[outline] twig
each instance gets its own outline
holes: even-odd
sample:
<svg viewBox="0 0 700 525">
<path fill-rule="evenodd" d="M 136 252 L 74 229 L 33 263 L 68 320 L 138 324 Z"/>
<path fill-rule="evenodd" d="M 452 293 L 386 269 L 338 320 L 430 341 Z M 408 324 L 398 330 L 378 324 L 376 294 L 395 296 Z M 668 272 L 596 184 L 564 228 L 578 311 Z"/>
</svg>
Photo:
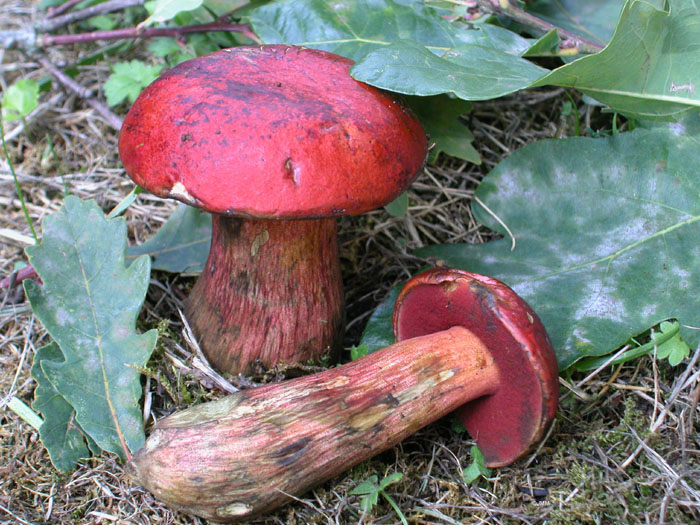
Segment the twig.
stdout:
<svg viewBox="0 0 700 525">
<path fill-rule="evenodd" d="M 187 26 L 158 27 L 154 28 L 135 27 L 122 29 L 84 33 L 56 35 L 39 35 L 37 31 L 30 29 L 7 31 L 0 31 L 0 48 L 13 49 L 13 48 L 30 49 L 37 47 L 47 47 L 59 45 L 67 45 L 88 42 L 140 38 L 167 37 L 177 38 L 189 34 L 205 32 L 238 32 L 259 44 L 263 42 L 255 35 L 248 24 L 235 24 L 219 21 L 211 23 Z"/>
<path fill-rule="evenodd" d="M 121 118 L 115 114 L 95 98 L 92 98 L 92 91 L 82 86 L 61 71 L 45 57 L 39 57 L 38 62 L 54 76 L 62 85 L 82 99 L 100 114 L 112 128 L 118 131 L 120 130 L 123 122 Z"/>
<path fill-rule="evenodd" d="M 99 15 L 121 10 L 125 8 L 144 4 L 145 0 L 108 0 L 108 1 L 77 11 L 59 16 L 44 19 L 43 21 L 36 25 L 35 29 L 39 32 L 50 32 L 75 22 L 83 20 Z"/>
<path fill-rule="evenodd" d="M 597 368 L 587 376 L 575 385 L 576 388 L 580 388 L 597 375 L 606 367 L 610 364 L 622 354 L 629 349 L 629 345 L 626 345 L 607 359 Z"/>
<path fill-rule="evenodd" d="M 218 31 L 223 32 L 239 32 L 259 44 L 261 43 L 248 24 L 234 24 L 217 21 L 212 23 L 186 26 L 179 26 L 147 28 L 137 27 L 104 31 L 98 31 L 87 33 L 56 35 L 44 35 L 37 38 L 36 45 L 45 47 L 57 45 L 63 45 L 88 42 L 137 38 L 170 37 L 176 38 L 187 34 Z"/>
<path fill-rule="evenodd" d="M 19 516 L 17 515 L 7 508 L 1 505 L 0 506 L 0 510 L 1 510 L 11 516 L 19 522 L 23 523 L 24 524 L 31 525 L 30 522 L 26 521 Z"/>
<path fill-rule="evenodd" d="M 34 279 L 36 280 L 38 276 L 35 270 L 31 265 L 27 265 L 9 276 L 0 281 L 0 289 L 13 287 L 13 285 L 21 283 L 24 279 Z"/>
<path fill-rule="evenodd" d="M 700 400 L 700 382 L 693 390 L 690 395 L 690 399 L 689 404 L 690 409 L 688 412 L 688 419 L 686 423 L 686 432 L 691 433 L 693 426 L 693 421 L 695 417 L 696 409 Z"/>
<path fill-rule="evenodd" d="M 553 25 L 518 8 L 515 3 L 509 0 L 478 0 L 478 5 L 481 11 L 492 14 L 505 16 L 521 24 L 539 31 L 547 32 L 555 29 L 558 33 L 562 41 L 560 47 L 562 50 L 566 50 L 570 53 L 573 51 L 580 53 L 594 54 L 600 51 L 605 47 L 596 43 Z"/>
<path fill-rule="evenodd" d="M 55 8 L 51 7 L 48 7 L 46 17 L 49 18 L 53 18 L 58 16 L 68 11 L 78 4 L 84 0 L 67 0 L 66 2 Z"/>
</svg>

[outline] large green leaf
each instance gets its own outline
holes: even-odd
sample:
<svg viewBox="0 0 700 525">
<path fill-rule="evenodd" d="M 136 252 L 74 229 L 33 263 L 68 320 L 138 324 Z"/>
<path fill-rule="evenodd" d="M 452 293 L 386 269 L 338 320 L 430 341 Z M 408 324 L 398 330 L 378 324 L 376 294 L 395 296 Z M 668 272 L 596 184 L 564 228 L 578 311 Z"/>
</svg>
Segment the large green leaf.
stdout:
<svg viewBox="0 0 700 525">
<path fill-rule="evenodd" d="M 247 14 L 246 18 L 262 41 L 268 44 L 277 43 L 295 44 L 322 49 L 342 55 L 357 61 L 369 52 L 401 40 L 410 40 L 440 54 L 460 44 L 472 44 L 494 48 L 516 54 L 524 52 L 529 46 L 529 42 L 511 31 L 495 26 L 472 27 L 465 24 L 449 22 L 441 17 L 438 12 L 418 0 L 357 0 L 352 2 L 317 0 L 280 0 L 263 5 Z"/>
<path fill-rule="evenodd" d="M 127 251 L 127 262 L 143 255 L 149 255 L 152 259 L 151 268 L 176 273 L 200 273 L 205 265 L 208 256 L 211 237 L 211 218 L 210 214 L 180 203 L 169 219 L 149 240 L 138 246 L 129 247 Z"/>
<path fill-rule="evenodd" d="M 62 472 L 67 472 L 75 468 L 79 460 L 90 456 L 90 452 L 87 446 L 84 435 L 74 420 L 75 414 L 72 406 L 63 398 L 46 377 L 41 367 L 41 363 L 46 361 L 63 362 L 64 358 L 60 348 L 54 342 L 37 350 L 31 370 L 31 374 L 37 384 L 34 395 L 33 409 L 41 413 L 43 417 L 43 422 L 39 430 L 42 443 L 49 453 L 53 465 Z"/>
<path fill-rule="evenodd" d="M 511 229 L 517 244 L 512 252 L 510 238 L 481 245 L 442 245 L 419 250 L 420 255 L 437 257 L 452 266 L 487 274 L 505 281 L 530 302 L 545 324 L 557 350 L 560 368 L 566 368 L 583 355 L 601 355 L 609 352 L 637 334 L 665 319 L 676 318 L 681 322 L 683 339 L 695 346 L 700 339 L 700 332 L 686 327 L 700 325 L 700 303 L 696 297 L 700 281 L 700 140 L 697 135 L 688 136 L 679 124 L 667 130 L 641 130 L 603 139 L 576 138 L 538 142 L 523 148 L 497 166 L 481 183 L 476 196 Z M 477 219 L 505 235 L 505 229 L 477 203 L 472 207 Z"/>
<path fill-rule="evenodd" d="M 599 53 L 585 57 L 555 70 L 535 83 L 534 86 L 553 85 L 573 87 L 621 112 L 634 117 L 656 119 L 676 119 L 685 113 L 700 109 L 700 8 L 694 0 L 668 0 L 669 10 L 663 10 L 646 1 L 630 0 L 625 6 L 615 33 L 608 46 Z"/>
<path fill-rule="evenodd" d="M 28 258 L 43 282 L 43 287 L 30 280 L 24 282 L 26 293 L 33 310 L 63 353 L 64 361 L 43 360 L 41 369 L 50 382 L 75 411 L 77 421 L 102 449 L 124 456 L 124 446 L 136 451 L 144 442 L 143 421 L 138 404 L 141 393 L 140 374 L 134 367 L 145 365 L 154 347 L 157 333 L 154 329 L 140 336 L 135 330 L 135 320 L 144 300 L 149 278 L 150 262 L 147 256 L 139 258 L 127 269 L 124 265 L 126 242 L 126 224 L 122 218 L 107 220 L 93 201 L 86 202 L 69 195 L 60 211 L 46 218 L 43 223 L 43 238 L 39 245 L 27 247 Z"/>
<path fill-rule="evenodd" d="M 409 3 L 390 0 L 360 0 L 352 2 L 317 0 L 273 1 L 249 13 L 246 18 L 264 43 L 288 43 L 323 49 L 357 60 L 370 51 L 401 39 L 413 39 L 433 48 L 449 49 L 457 43 L 449 23 L 441 18 L 431 9 L 417 2 Z"/>
<path fill-rule="evenodd" d="M 556 26 L 581 36 L 599 44 L 605 44 L 610 40 L 620 15 L 625 0 L 537 0 L 527 4 L 527 10 L 532 13 Z"/>
<path fill-rule="evenodd" d="M 434 97 L 406 97 L 407 102 L 421 122 L 433 145 L 430 151 L 428 162 L 435 162 L 440 152 L 478 164 L 481 162 L 479 154 L 471 143 L 475 139 L 467 127 L 459 119 L 460 115 L 469 113 L 473 106 L 468 102 L 443 95 Z"/>
<path fill-rule="evenodd" d="M 350 58 L 358 62 L 351 72 L 354 77 L 375 86 L 401 93 L 421 96 L 452 93 L 465 100 L 480 100 L 498 97 L 526 87 L 549 72 L 519 57 L 530 47 L 530 42 L 514 33 L 492 25 L 473 26 L 445 20 L 434 10 L 419 1 L 381 0 L 361 0 L 354 2 L 313 0 L 283 1 L 269 3 L 249 13 L 246 17 L 258 35 L 265 43 L 289 43 L 324 49 Z"/>
<path fill-rule="evenodd" d="M 152 10 L 150 16 L 141 24 L 145 26 L 152 24 L 164 22 L 172 19 L 179 13 L 183 11 L 189 11 L 197 8 L 202 5 L 203 0 L 154 0 L 150 6 Z"/>
<path fill-rule="evenodd" d="M 529 302 L 542 319 L 552 339 L 562 370 L 584 355 L 605 355 L 625 343 L 629 338 L 668 318 L 679 319 L 683 338 L 693 347 L 700 341 L 700 319 L 700 302 L 696 293 L 700 286 L 700 155 L 700 133 L 677 123 L 663 129 L 641 130 L 602 139 L 578 138 L 542 141 L 522 148 L 498 165 L 482 182 L 475 195 L 509 227 L 517 242 L 512 252 L 510 237 L 480 245 L 457 244 L 428 247 L 417 251 L 419 256 L 434 257 L 447 265 L 489 275 L 504 281 Z M 472 208 L 477 220 L 506 235 L 505 229 L 476 202 Z M 379 325 L 367 328 L 370 334 L 382 333 Z"/>
<path fill-rule="evenodd" d="M 369 354 L 394 343 L 394 335 L 392 323 L 394 304 L 401 288 L 396 287 L 390 291 L 386 298 L 375 310 L 372 314 L 363 332 L 362 337 L 361 344 L 367 345 Z"/>
<path fill-rule="evenodd" d="M 464 100 L 486 100 L 506 95 L 527 87 L 549 71 L 524 59 L 493 48 L 470 44 L 458 45 L 441 56 L 437 56 L 421 45 L 412 41 L 400 41 L 371 52 L 351 69 L 351 74 L 357 79 L 380 88 L 406 94 L 424 96 L 450 93 Z"/>
</svg>

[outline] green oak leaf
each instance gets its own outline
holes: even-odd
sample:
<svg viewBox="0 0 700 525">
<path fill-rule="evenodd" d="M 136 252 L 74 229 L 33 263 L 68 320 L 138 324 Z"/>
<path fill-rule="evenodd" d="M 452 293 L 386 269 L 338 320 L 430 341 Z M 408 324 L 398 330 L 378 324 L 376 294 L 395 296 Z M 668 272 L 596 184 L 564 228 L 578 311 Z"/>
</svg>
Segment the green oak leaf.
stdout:
<svg viewBox="0 0 700 525">
<path fill-rule="evenodd" d="M 557 27 L 564 29 L 599 44 L 604 45 L 609 41 L 613 33 L 620 15 L 625 0 L 536 0 L 527 4 L 527 11 L 552 24 Z"/>
<path fill-rule="evenodd" d="M 141 25 L 145 26 L 170 20 L 174 18 L 179 13 L 183 11 L 191 11 L 201 6 L 204 0 L 156 0 L 149 3 L 151 14 Z"/>
<path fill-rule="evenodd" d="M 463 479 L 465 483 L 470 484 L 476 481 L 481 477 L 488 478 L 491 474 L 491 470 L 486 465 L 484 457 L 479 448 L 475 444 L 470 448 L 470 453 L 472 460 L 470 464 L 463 472 Z"/>
<path fill-rule="evenodd" d="M 74 469 L 80 460 L 90 456 L 90 451 L 86 443 L 86 437 L 75 420 L 75 413 L 72 406 L 64 399 L 47 378 L 42 369 L 42 362 L 50 361 L 60 363 L 65 360 L 59 347 L 55 342 L 40 348 L 36 352 L 31 370 L 31 374 L 37 384 L 34 395 L 33 409 L 41 413 L 44 419 L 39 429 L 41 441 L 48 452 L 52 463 L 57 470 L 64 472 L 68 472 Z"/>
<path fill-rule="evenodd" d="M 110 106 L 114 106 L 128 99 L 129 102 L 133 103 L 144 88 L 157 78 L 163 66 L 161 65 L 150 65 L 138 60 L 130 60 L 132 61 L 117 63 L 112 65 L 112 72 L 103 86 L 107 102 Z"/>
<path fill-rule="evenodd" d="M 568 368 L 581 357 L 606 355 L 665 319 L 679 319 L 682 339 L 694 347 L 700 340 L 700 310 L 696 292 L 700 287 L 700 163 L 700 136 L 687 132 L 694 127 L 689 123 L 639 130 L 605 138 L 574 138 L 536 142 L 519 150 L 499 164 L 481 183 L 475 195 L 507 226 L 517 242 L 512 252 L 510 237 L 479 245 L 460 244 L 431 246 L 415 251 L 418 256 L 431 257 L 450 266 L 488 275 L 506 282 L 531 305 L 546 326 L 556 351 L 560 369 Z M 361 342 L 373 347 L 386 344 L 391 327 L 390 309 L 396 299 L 388 298 L 371 317 Z M 506 229 L 475 201 L 471 207 L 478 221 L 507 236 Z"/>
<path fill-rule="evenodd" d="M 357 485 L 349 494 L 354 495 L 362 495 L 361 502 L 361 507 L 364 512 L 370 512 L 378 502 L 378 497 L 381 493 L 385 498 L 390 499 L 384 491 L 385 488 L 392 484 L 399 482 L 403 477 L 403 473 L 394 473 L 378 481 L 378 476 L 373 474 L 367 478 L 367 480 Z"/>
<path fill-rule="evenodd" d="M 127 262 L 142 255 L 149 255 L 152 259 L 151 268 L 174 273 L 201 273 L 207 260 L 211 238 L 211 218 L 209 214 L 184 204 L 179 204 L 169 219 L 153 236 L 141 245 L 129 247 L 127 251 Z"/>
<path fill-rule="evenodd" d="M 688 136 L 680 123 L 661 129 L 636 131 L 601 139 L 577 138 L 543 141 L 523 147 L 497 166 L 481 183 L 475 195 L 510 229 L 517 243 L 512 252 L 510 238 L 479 245 L 441 245 L 418 250 L 418 255 L 437 257 L 452 266 L 490 275 L 506 282 L 531 304 L 549 330 L 562 370 L 584 355 L 604 355 L 625 343 L 629 338 L 668 318 L 677 318 L 682 325 L 700 326 L 700 310 L 695 293 L 700 285 L 700 209 L 700 152 L 698 136 Z M 472 207 L 476 219 L 504 235 L 506 230 L 476 201 Z M 681 327 L 681 336 L 693 346 L 700 340 L 699 331 Z"/>
<path fill-rule="evenodd" d="M 104 15 L 98 15 L 85 21 L 91 26 L 98 30 L 103 31 L 107 31 L 111 30 L 115 28 L 119 25 L 119 20 L 115 17 Z"/>
<path fill-rule="evenodd" d="M 463 100 L 442 95 L 433 97 L 406 97 L 406 101 L 421 122 L 433 145 L 428 158 L 429 163 L 435 162 L 440 152 L 480 165 L 481 160 L 477 151 L 470 143 L 475 139 L 464 123 L 460 122 L 459 117 L 470 112 L 473 104 Z"/>
<path fill-rule="evenodd" d="M 140 335 L 135 330 L 135 321 L 144 300 L 149 280 L 150 264 L 148 257 L 141 257 L 125 269 L 126 226 L 123 218 L 108 220 L 93 201 L 84 201 L 69 195 L 60 211 L 44 219 L 42 243 L 26 248 L 29 259 L 43 282 L 42 287 L 29 279 L 23 283 L 32 309 L 60 348 L 65 361 L 43 360 L 41 369 L 48 380 L 75 411 L 78 424 L 101 448 L 124 457 L 126 447 L 133 452 L 144 443 L 144 425 L 138 402 L 141 395 L 140 375 L 136 368 L 145 365 L 155 345 L 157 334 L 156 329 Z"/>
<path fill-rule="evenodd" d="M 534 42 L 522 56 L 526 57 L 547 56 L 555 55 L 559 52 L 559 48 L 561 41 L 556 29 L 553 29 Z"/>
<path fill-rule="evenodd" d="M 248 5 L 252 0 L 204 0 L 203 5 L 217 16 L 228 14 Z"/>
<path fill-rule="evenodd" d="M 471 44 L 489 47 L 513 54 L 523 53 L 529 46 L 529 41 L 504 28 L 490 25 L 474 26 L 446 21 L 437 10 L 428 7 L 422 0 L 407 1 L 393 0 L 357 0 L 350 2 L 339 0 L 279 0 L 267 3 L 247 13 L 246 19 L 263 42 L 268 44 L 277 43 L 294 44 L 317 48 L 336 53 L 357 61 L 369 52 L 401 40 L 411 40 L 424 46 L 433 52 L 442 53 L 460 44 Z"/>
<path fill-rule="evenodd" d="M 450 25 L 433 10 L 418 2 L 400 2 L 393 0 L 358 0 L 354 2 L 317 0 L 272 1 L 248 13 L 246 19 L 264 43 L 285 43 L 317 48 L 332 52 L 357 60 L 370 51 L 401 39 L 413 39 L 433 48 L 449 49 L 458 42 Z"/>
<path fill-rule="evenodd" d="M 690 354 L 690 349 L 686 343 L 681 339 L 680 335 L 677 331 L 672 337 L 663 343 L 658 345 L 657 350 L 657 358 L 662 359 L 667 359 L 671 366 L 676 366 Z M 652 334 L 652 340 L 657 340 L 662 335 L 668 333 L 673 330 L 675 331 L 675 324 L 666 321 L 660 324 L 660 328 L 661 334 Z"/>
<path fill-rule="evenodd" d="M 351 68 L 353 78 L 380 88 L 410 95 L 428 96 L 448 93 L 464 100 L 487 100 L 500 97 L 527 87 L 547 74 L 548 71 L 520 57 L 493 48 L 470 44 L 458 45 L 438 56 L 416 42 L 405 40 L 372 51 Z"/>
<path fill-rule="evenodd" d="M 394 306 L 401 287 L 395 287 L 389 293 L 386 298 L 375 310 L 370 317 L 362 335 L 360 347 L 367 349 L 363 355 L 374 352 L 378 350 L 394 343 L 395 341 L 392 323 Z"/>
<path fill-rule="evenodd" d="M 537 81 L 534 86 L 555 85 L 575 88 L 618 111 L 633 117 L 648 119 L 674 120 L 700 107 L 700 8 L 695 0 L 668 0 L 669 9 L 665 10 L 641 0 L 629 0 L 625 5 L 615 32 L 608 46 L 601 52 L 587 56 L 559 68 Z"/>
<path fill-rule="evenodd" d="M 2 117 L 3 120 L 14 120 L 22 118 L 26 116 L 38 106 L 39 90 L 39 86 L 34 80 L 28 79 L 19 79 L 5 90 L 2 97 L 2 108 L 3 112 Z"/>
<path fill-rule="evenodd" d="M 529 50 L 530 42 L 509 30 L 489 24 L 475 26 L 445 20 L 439 13 L 421 1 L 377 0 L 359 0 L 355 2 L 312 0 L 281 0 L 268 3 L 248 13 L 246 19 L 263 42 L 295 44 L 322 49 L 348 57 L 358 62 L 350 74 L 359 80 L 395 92 L 421 96 L 452 93 L 466 100 L 480 100 L 501 96 L 527 86 L 549 72 L 517 56 Z"/>
<path fill-rule="evenodd" d="M 409 204 L 407 192 L 404 192 L 395 199 L 383 207 L 391 216 L 396 217 L 404 216 L 408 209 L 408 204 Z"/>
<path fill-rule="evenodd" d="M 148 52 L 155 56 L 163 58 L 169 55 L 183 52 L 183 46 L 174 38 L 166 37 L 164 38 L 158 38 L 151 41 L 148 46 Z"/>
<path fill-rule="evenodd" d="M 378 503 L 379 489 L 377 484 L 378 478 L 376 475 L 371 475 L 367 480 L 357 485 L 349 494 L 354 495 L 362 495 L 360 507 L 361 506 L 363 512 L 370 512 L 374 506 Z"/>
<path fill-rule="evenodd" d="M 350 350 L 350 354 L 351 360 L 356 360 L 363 357 L 369 353 L 369 348 L 366 344 L 362 344 L 357 346 L 352 346 Z"/>
</svg>

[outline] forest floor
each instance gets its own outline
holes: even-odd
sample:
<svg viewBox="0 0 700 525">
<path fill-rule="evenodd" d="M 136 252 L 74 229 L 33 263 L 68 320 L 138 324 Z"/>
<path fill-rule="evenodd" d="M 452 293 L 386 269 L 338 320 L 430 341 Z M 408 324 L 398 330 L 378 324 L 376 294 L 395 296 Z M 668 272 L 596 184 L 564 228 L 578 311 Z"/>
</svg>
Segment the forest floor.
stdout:
<svg viewBox="0 0 700 525">
<path fill-rule="evenodd" d="M 577 373 L 561 378 L 560 406 L 555 425 L 539 450 L 513 465 L 493 470 L 490 476 L 468 485 L 462 478 L 473 440 L 447 417 L 424 428 L 400 444 L 320 486 L 293 503 L 252 523 L 398 523 L 400 518 L 383 497 L 369 514 L 363 514 L 359 497 L 349 492 L 374 473 L 380 479 L 399 471 L 404 477 L 386 489 L 410 523 L 700 523 L 699 480 L 698 366 L 689 369 L 687 361 L 674 368 L 649 356 L 590 375 Z M 573 118 L 566 110 L 571 95 L 558 88 L 524 92 L 492 102 L 479 103 L 462 119 L 473 133 L 483 163 L 476 165 L 443 155 L 426 168 L 410 189 L 408 214 L 394 218 L 384 210 L 339 220 L 340 248 L 347 312 L 344 361 L 349 359 L 349 348 L 358 343 L 368 317 L 390 290 L 427 264 L 410 254 L 415 248 L 434 243 L 485 242 L 494 235 L 475 222 L 470 212 L 471 197 L 480 180 L 502 159 L 530 141 L 573 135 Z M 0 292 L 0 523 L 202 523 L 199 519 L 168 509 L 130 478 L 123 463 L 109 453 L 87 460 L 75 471 L 64 475 L 54 469 L 36 431 L 5 406 L 14 395 L 31 405 L 35 383 L 29 373 L 35 350 L 48 342 L 47 334 L 30 309 L 20 287 Z M 120 163 L 117 151 L 118 132 L 86 102 L 55 83 L 29 118 L 4 124 L 8 150 L 34 225 L 61 207 L 66 194 L 94 200 L 107 213 L 133 188 Z M 142 331 L 162 325 L 158 349 L 148 366 L 174 386 L 169 393 L 159 380 L 144 381 L 144 391 L 151 399 L 148 422 L 189 404 L 225 396 L 190 365 L 194 356 L 182 336 L 183 325 L 178 312 L 196 277 L 155 272 L 138 325 Z M 0 279 L 11 275 L 18 263 L 26 262 L 24 247 L 33 242 L 5 156 L 0 154 Z M 41 79 L 50 76 L 40 57 L 62 68 L 99 44 L 48 48 L 32 55 L 0 49 L 0 90 L 19 78 Z M 125 214 L 131 244 L 147 240 L 168 218 L 176 204 L 143 193 Z M 98 101 L 110 66 L 100 62 L 79 68 L 75 80 L 94 91 Z M 580 117 L 588 135 L 609 132 L 613 117 L 580 102 Z M 9 26 L 26 24 L 37 12 L 30 2 L 2 1 Z M 248 379 L 257 383 L 278 381 L 304 370 L 275 370 Z M 119 60 L 147 57 L 141 44 Z M 122 118 L 129 107 L 122 105 L 113 110 Z M 166 357 L 179 355 L 180 364 Z"/>
</svg>

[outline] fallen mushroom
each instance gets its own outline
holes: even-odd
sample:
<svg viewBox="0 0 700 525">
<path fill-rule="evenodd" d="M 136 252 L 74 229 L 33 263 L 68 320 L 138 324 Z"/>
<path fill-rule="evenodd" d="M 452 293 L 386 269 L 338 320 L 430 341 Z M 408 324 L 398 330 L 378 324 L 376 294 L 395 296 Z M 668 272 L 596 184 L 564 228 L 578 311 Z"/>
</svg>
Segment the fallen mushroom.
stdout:
<svg viewBox="0 0 700 525">
<path fill-rule="evenodd" d="M 496 280 L 458 270 L 436 269 L 418 275 L 406 284 L 395 305 L 394 326 L 398 342 L 353 362 L 312 375 L 244 391 L 173 414 L 158 422 L 144 446 L 133 456 L 132 469 L 139 481 L 158 498 L 187 512 L 216 521 L 236 521 L 266 513 L 325 480 L 390 447 L 422 427 L 456 409 L 482 451 L 489 466 L 502 466 L 515 461 L 541 440 L 553 420 L 557 403 L 558 381 L 556 360 L 547 334 L 533 311 L 509 288 Z"/>
<path fill-rule="evenodd" d="M 182 63 L 170 70 L 143 91 L 125 118 L 119 142 L 120 156 L 128 174 L 139 185 L 159 196 L 173 198 L 213 213 L 213 236 L 208 260 L 186 303 L 186 316 L 206 356 L 217 369 L 233 373 L 248 373 L 256 361 L 267 367 L 280 363 L 303 363 L 338 349 L 343 331 L 343 297 L 334 217 L 359 214 L 382 206 L 399 196 L 421 171 L 427 152 L 427 139 L 419 122 L 389 94 L 354 80 L 348 73 L 352 61 L 330 53 L 292 46 L 270 45 L 226 49 Z"/>
</svg>

